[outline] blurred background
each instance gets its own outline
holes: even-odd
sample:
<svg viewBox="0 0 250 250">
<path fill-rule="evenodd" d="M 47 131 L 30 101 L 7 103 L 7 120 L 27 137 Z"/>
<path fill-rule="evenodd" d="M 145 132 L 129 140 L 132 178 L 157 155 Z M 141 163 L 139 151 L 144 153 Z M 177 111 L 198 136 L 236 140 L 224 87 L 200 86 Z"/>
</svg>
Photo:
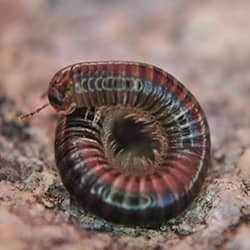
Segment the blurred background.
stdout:
<svg viewBox="0 0 250 250">
<path fill-rule="evenodd" d="M 77 0 L 73 1 L 63 0 L 0 0 L 0 94 L 11 98 L 17 103 L 18 109 L 24 112 L 28 112 L 44 103 L 39 96 L 48 88 L 48 82 L 55 72 L 66 65 L 83 61 L 120 59 L 146 62 L 159 66 L 172 74 L 186 85 L 197 98 L 207 114 L 212 133 L 213 150 L 222 149 L 227 145 L 233 149 L 250 145 L 249 135 L 250 131 L 250 113 L 249 109 L 250 101 L 250 34 L 249 30 L 250 18 L 250 1 L 216 0 L 206 1 L 184 0 L 153 0 L 124 1 L 120 0 Z M 50 108 L 39 115 L 38 120 L 54 112 Z"/>
<path fill-rule="evenodd" d="M 212 0 L 208 1 L 186 0 L 73 0 L 0 0 L 0 249 L 66 249 L 134 249 L 175 249 L 229 249 L 250 249 L 249 235 L 250 139 L 250 0 Z M 206 113 L 211 130 L 212 148 L 212 163 L 201 192 L 197 200 L 185 214 L 160 231 L 135 231 L 131 228 L 123 229 L 95 219 L 72 206 L 69 197 L 63 188 L 55 167 L 53 143 L 54 129 L 57 117 L 51 108 L 47 108 L 27 122 L 22 122 L 17 119 L 18 114 L 30 112 L 46 102 L 41 96 L 47 89 L 49 81 L 56 71 L 69 64 L 86 61 L 115 60 L 113 59 L 140 61 L 156 65 L 172 74 L 185 85 L 196 97 Z M 84 227 L 118 233 L 99 233 L 95 230 L 83 230 Z"/>
</svg>

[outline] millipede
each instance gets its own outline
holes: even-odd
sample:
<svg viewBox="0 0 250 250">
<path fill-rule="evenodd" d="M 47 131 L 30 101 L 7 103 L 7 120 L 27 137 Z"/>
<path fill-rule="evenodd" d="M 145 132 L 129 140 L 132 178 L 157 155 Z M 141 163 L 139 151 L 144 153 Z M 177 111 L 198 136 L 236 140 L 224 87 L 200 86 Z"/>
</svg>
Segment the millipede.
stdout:
<svg viewBox="0 0 250 250">
<path fill-rule="evenodd" d="M 187 88 L 170 74 L 154 66 L 142 63 L 122 61 L 105 61 L 77 63 L 66 67 L 58 71 L 49 83 L 48 96 L 49 102 L 60 115 L 56 129 L 55 144 L 55 160 L 63 183 L 71 195 L 85 208 L 101 217 L 113 222 L 128 225 L 136 225 L 148 227 L 157 227 L 167 220 L 184 210 L 199 192 L 203 183 L 207 169 L 210 163 L 210 139 L 209 128 L 206 117 L 199 103 Z"/>
</svg>

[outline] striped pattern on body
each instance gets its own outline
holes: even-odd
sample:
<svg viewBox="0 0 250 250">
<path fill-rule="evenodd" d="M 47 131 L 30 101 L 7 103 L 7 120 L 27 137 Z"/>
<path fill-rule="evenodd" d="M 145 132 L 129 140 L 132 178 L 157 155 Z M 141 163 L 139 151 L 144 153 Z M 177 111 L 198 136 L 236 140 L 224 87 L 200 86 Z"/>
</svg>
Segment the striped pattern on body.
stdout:
<svg viewBox="0 0 250 250">
<path fill-rule="evenodd" d="M 61 116 L 57 126 L 55 146 L 56 161 L 63 183 L 69 191 L 77 200 L 91 211 L 109 220 L 120 223 L 147 226 L 158 226 L 167 219 L 173 217 L 185 208 L 200 190 L 210 159 L 210 139 L 209 130 L 206 118 L 199 104 L 190 92 L 178 81 L 171 75 L 156 67 L 146 64 L 126 62 L 96 62 L 74 64 L 59 71 L 51 81 L 50 87 L 54 87 L 63 91 L 67 88 L 71 102 L 76 103 L 76 109 L 73 113 Z M 123 153 L 118 153 L 117 159 L 123 163 L 117 167 L 111 157 L 115 156 L 113 130 L 108 127 L 124 119 L 131 119 L 145 127 L 145 131 L 152 137 L 151 143 L 155 149 L 153 155 L 147 163 L 139 159 L 134 160 L 127 154 L 122 158 Z M 138 171 L 136 164 L 137 160 L 141 166 Z M 131 161 L 132 167 L 128 166 Z"/>
</svg>

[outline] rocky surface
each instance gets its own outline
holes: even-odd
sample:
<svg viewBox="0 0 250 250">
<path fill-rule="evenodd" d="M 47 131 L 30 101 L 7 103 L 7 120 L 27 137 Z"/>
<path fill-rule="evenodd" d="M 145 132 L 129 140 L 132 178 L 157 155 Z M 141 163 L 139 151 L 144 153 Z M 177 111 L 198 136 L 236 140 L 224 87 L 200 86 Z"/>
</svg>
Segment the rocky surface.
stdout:
<svg viewBox="0 0 250 250">
<path fill-rule="evenodd" d="M 164 249 L 250 249 L 249 233 L 250 205 L 250 74 L 250 33 L 247 26 L 250 21 L 249 13 L 250 1 L 201 1 L 187 0 L 169 1 L 164 0 L 148 1 L 115 1 L 109 0 L 81 1 L 51 0 L 17 1 L 0 0 L 0 7 L 0 178 L 0 249 L 39 249 Z M 112 224 L 90 214 L 71 201 L 59 178 L 54 161 L 53 148 L 56 115 L 49 107 L 29 121 L 20 121 L 17 116 L 24 112 L 29 112 L 47 101 L 39 98 L 46 89 L 49 79 L 61 67 L 75 62 L 102 59 L 124 59 L 148 62 L 160 66 L 173 74 L 191 90 L 200 102 L 206 112 L 211 129 L 212 145 L 212 161 L 202 191 L 189 208 L 177 217 L 167 222 L 159 230 L 149 230 Z"/>
</svg>

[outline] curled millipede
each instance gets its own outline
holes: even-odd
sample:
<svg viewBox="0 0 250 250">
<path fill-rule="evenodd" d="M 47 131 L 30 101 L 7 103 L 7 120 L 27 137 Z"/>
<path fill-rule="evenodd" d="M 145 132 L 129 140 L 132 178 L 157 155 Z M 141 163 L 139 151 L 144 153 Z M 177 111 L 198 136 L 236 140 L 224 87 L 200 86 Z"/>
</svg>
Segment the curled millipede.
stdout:
<svg viewBox="0 0 250 250">
<path fill-rule="evenodd" d="M 57 72 L 50 82 L 48 96 L 50 103 L 61 115 L 59 119 L 56 131 L 55 148 L 55 159 L 63 182 L 70 194 L 78 200 L 82 205 L 103 218 L 115 222 L 129 225 L 158 226 L 163 222 L 181 212 L 192 200 L 200 190 L 210 159 L 210 141 L 209 128 L 205 115 L 196 99 L 181 83 L 168 73 L 154 66 L 141 63 L 114 61 L 109 62 L 90 62 L 71 65 Z"/>
</svg>

